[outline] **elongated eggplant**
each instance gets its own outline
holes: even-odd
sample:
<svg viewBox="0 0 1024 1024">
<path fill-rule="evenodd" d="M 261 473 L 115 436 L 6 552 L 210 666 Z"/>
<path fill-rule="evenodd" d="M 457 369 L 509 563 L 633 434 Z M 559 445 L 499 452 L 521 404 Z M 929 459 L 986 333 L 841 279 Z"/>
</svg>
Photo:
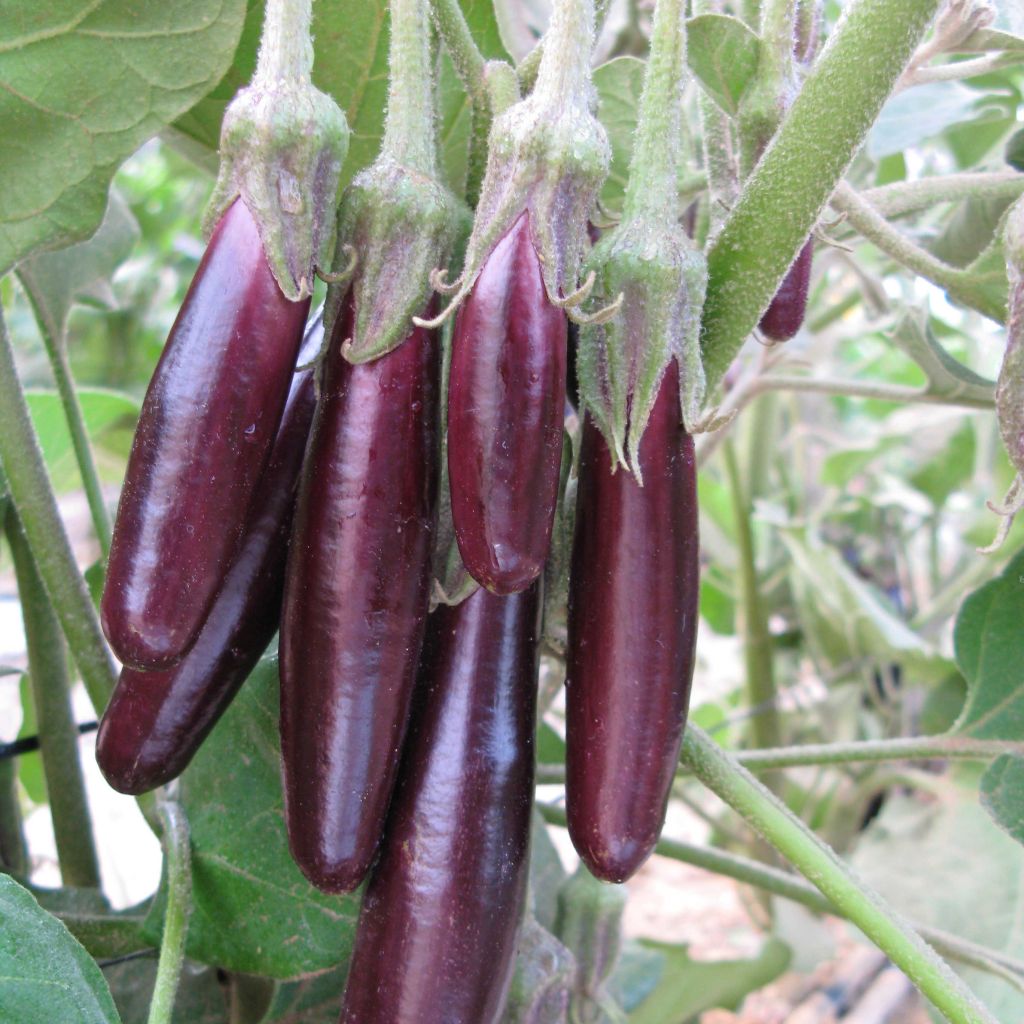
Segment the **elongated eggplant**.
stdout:
<svg viewBox="0 0 1024 1024">
<path fill-rule="evenodd" d="M 352 333 L 352 304 L 347 302 L 332 335 L 321 399 L 304 468 L 287 571 L 281 630 L 281 738 L 288 832 L 293 857 L 307 877 L 322 890 L 340 892 L 358 887 L 376 853 L 397 771 L 429 601 L 429 565 L 436 510 L 438 347 L 434 334 L 418 327 L 398 348 L 373 361 L 352 366 L 342 355 L 342 344 Z"/>
<path fill-rule="evenodd" d="M 182 772 L 227 707 L 263 653 L 278 628 L 288 544 L 300 470 L 316 403 L 312 369 L 305 369 L 295 374 L 271 457 L 258 487 L 238 552 L 195 643 L 182 661 L 167 671 L 142 672 L 125 666 L 102 718 L 97 738 L 96 758 L 110 786 L 123 793 L 140 794 L 170 781 Z M 299 358 L 301 364 L 313 358 L 320 349 L 324 332 L 320 317 L 310 324 Z"/>
<path fill-rule="evenodd" d="M 530 215 L 524 212 L 490 253 L 468 297 L 458 313 L 453 337 L 448 399 L 448 460 L 454 528 L 462 559 L 471 575 L 494 593 L 507 594 L 522 590 L 540 574 L 549 548 L 558 487 L 566 371 L 566 316 L 548 300 L 537 254 L 530 237 Z"/>
<path fill-rule="evenodd" d="M 793 338 L 801 327 L 805 317 L 813 255 L 813 239 L 809 239 L 798 254 L 759 323 L 759 329 L 770 341 L 783 342 Z"/>
<path fill-rule="evenodd" d="M 268 266 L 255 221 L 243 201 L 236 201 L 220 219 L 173 327 L 143 403 L 117 515 L 101 609 L 103 628 L 120 661 L 139 669 L 164 669 L 181 659 L 198 635 L 237 549 L 250 504 L 276 436 L 302 336 L 310 300 L 291 302 L 283 295 Z"/>
<path fill-rule="evenodd" d="M 693 669 L 699 593 L 698 525 L 693 441 L 680 422 L 678 364 L 671 362 L 665 373 L 638 453 L 644 486 L 621 468 L 613 474 L 608 445 L 590 417 L 586 417 L 580 459 L 569 603 L 567 678 L 567 812 L 570 836 L 579 854 L 596 878 L 621 883 L 633 874 L 650 853 L 659 836 L 681 742 Z"/>
<path fill-rule="evenodd" d="M 443 1022 L 447 1024 L 492 1024 L 500 1018 L 512 973 L 526 890 L 533 781 L 540 582 L 519 594 L 501 598 L 481 589 L 459 606 L 440 606 L 432 615 L 423 654 L 413 720 L 379 862 L 374 868 L 361 910 L 341 1020 L 343 1024 L 394 1024 L 398 1022 Z"/>
</svg>

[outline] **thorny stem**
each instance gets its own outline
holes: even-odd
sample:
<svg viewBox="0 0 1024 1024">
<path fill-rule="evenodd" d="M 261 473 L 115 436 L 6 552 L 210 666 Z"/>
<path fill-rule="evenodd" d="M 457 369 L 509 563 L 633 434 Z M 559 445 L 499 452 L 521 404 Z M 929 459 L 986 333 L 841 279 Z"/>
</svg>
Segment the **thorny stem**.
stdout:
<svg viewBox="0 0 1024 1024">
<path fill-rule="evenodd" d="M 167 899 L 162 940 L 156 978 L 148 1018 L 148 1024 L 170 1024 L 183 962 L 192 895 L 189 826 L 183 810 L 177 803 L 166 802 L 159 805 L 159 816 L 163 826 L 163 840 L 167 877 Z"/>
<path fill-rule="evenodd" d="M 683 739 L 682 759 L 705 785 L 751 825 L 825 895 L 838 910 L 865 933 L 948 1019 L 958 1024 L 996 1024 L 995 1019 L 957 975 L 893 908 L 854 875 L 850 868 L 792 812 L 699 728 L 690 724 Z"/>
<path fill-rule="evenodd" d="M 252 84 L 269 87 L 282 82 L 293 82 L 297 84 L 310 84 L 314 55 L 310 32 L 313 0 L 266 0 L 265 13 L 256 69 Z"/>
<path fill-rule="evenodd" d="M 847 917 L 813 886 L 786 871 L 763 864 L 750 858 L 713 848 L 663 838 L 657 844 L 654 852 L 669 859 L 689 864 L 764 890 L 807 907 L 813 911 Z M 1024 978 L 1024 962 L 996 950 L 985 947 L 926 925 L 913 922 L 914 929 L 945 956 L 996 974 L 1019 988 Z M 565 808 L 538 802 L 538 810 L 547 823 L 564 828 L 568 825 Z"/>
<path fill-rule="evenodd" d="M 430 64 L 430 32 L 425 0 L 390 0 L 389 92 L 382 151 L 395 159 L 398 164 L 431 178 L 437 178 L 437 171 L 432 78 Z"/>
<path fill-rule="evenodd" d="M 991 298 L 979 285 L 979 275 L 950 266 L 919 247 L 892 225 L 846 182 L 840 182 L 831 200 L 833 208 L 846 215 L 848 223 L 864 237 L 899 263 L 947 291 L 950 297 L 974 309 L 1000 324 L 1005 321 L 1006 313 L 1005 304 Z"/>
<path fill-rule="evenodd" d="M 24 622 L 30 683 L 40 739 L 40 748 L 62 880 L 65 887 L 100 888 L 100 875 L 78 745 L 79 735 L 72 708 L 64 638 L 37 570 L 35 561 L 14 509 L 9 506 L 3 527 L 11 550 Z"/>
<path fill-rule="evenodd" d="M 709 394 L 717 385 L 763 313 L 891 91 L 941 0 L 857 0 L 846 6 L 843 17 L 810 72 L 778 130 L 710 248 L 708 293 L 704 309 L 702 346 Z"/>
<path fill-rule="evenodd" d="M 102 635 L 96 613 L 82 576 L 79 571 L 59 513 L 17 374 L 13 351 L 3 316 L 0 310 L 0 463 L 6 474 L 10 493 L 43 581 L 95 710 L 102 714 L 116 681 L 115 668 Z"/>
<path fill-rule="evenodd" d="M 910 182 L 899 182 L 866 190 L 860 193 L 861 198 L 883 217 L 895 217 L 918 211 L 939 203 L 954 202 L 968 198 L 992 200 L 1014 200 L 1024 192 L 1024 175 L 1016 171 L 962 173 L 930 177 Z"/>
</svg>

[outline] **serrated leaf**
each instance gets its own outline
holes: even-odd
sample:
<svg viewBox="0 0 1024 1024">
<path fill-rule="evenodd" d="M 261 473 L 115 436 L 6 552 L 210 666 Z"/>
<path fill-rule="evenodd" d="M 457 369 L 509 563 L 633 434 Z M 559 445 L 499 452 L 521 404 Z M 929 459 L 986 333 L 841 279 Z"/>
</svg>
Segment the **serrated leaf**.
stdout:
<svg viewBox="0 0 1024 1024">
<path fill-rule="evenodd" d="M 62 923 L 42 909 L 30 893 L 7 875 L 0 876 L 0 1021 L 16 1024 L 53 1024 L 58 1021 L 79 1024 L 120 1024 L 120 1019 L 106 982 L 98 966 Z"/>
<path fill-rule="evenodd" d="M 981 780 L 980 792 L 981 802 L 997 825 L 1018 842 L 1024 844 L 1024 758 L 1011 755 L 1003 755 L 995 760 L 987 769 Z"/>
<path fill-rule="evenodd" d="M 994 403 L 995 382 L 982 377 L 950 356 L 935 338 L 923 314 L 909 313 L 902 318 L 893 331 L 892 339 L 925 373 L 928 379 L 928 393 L 953 398 L 963 398 Z"/>
<path fill-rule="evenodd" d="M 984 739 L 1007 740 L 1024 740 L 1024 663 L 1020 650 L 1020 632 L 1024 608 L 1024 552 L 1020 552 L 1010 562 L 999 576 L 977 589 L 966 598 L 957 616 L 954 634 L 956 660 L 968 684 L 968 696 L 962 713 L 955 726 L 955 732 Z"/>
<path fill-rule="evenodd" d="M 602 188 L 601 201 L 611 209 L 618 209 L 621 204 L 627 180 L 640 99 L 643 88 L 646 62 L 634 57 L 618 57 L 600 66 L 594 72 L 593 79 L 598 95 L 598 118 L 608 134 L 612 155 L 609 174 Z"/>
<path fill-rule="evenodd" d="M 288 979 L 333 968 L 348 959 L 360 902 L 356 896 L 331 896 L 318 891 L 301 875 L 289 852 L 285 827 L 278 738 L 278 682 L 276 658 L 261 661 L 180 780 L 180 799 L 191 825 L 193 900 L 186 951 L 193 960 L 245 973 Z M 165 877 L 145 926 L 146 936 L 158 943 L 165 902 Z"/>
<path fill-rule="evenodd" d="M 719 14 L 704 14 L 687 21 L 687 58 L 690 68 L 713 100 L 728 114 L 736 115 L 743 95 L 756 73 L 760 55 L 760 42 L 756 34 L 737 18 Z"/>
<path fill-rule="evenodd" d="M 149 0 L 53 0 L 40 4 L 5 4 L 0 19 L 0 154 L 0 275 L 31 253 L 70 244 L 91 236 L 102 220 L 110 182 L 120 163 L 144 142 L 185 112 L 210 90 L 227 69 L 242 28 L 244 0 L 177 0 L 173 4 Z"/>
</svg>

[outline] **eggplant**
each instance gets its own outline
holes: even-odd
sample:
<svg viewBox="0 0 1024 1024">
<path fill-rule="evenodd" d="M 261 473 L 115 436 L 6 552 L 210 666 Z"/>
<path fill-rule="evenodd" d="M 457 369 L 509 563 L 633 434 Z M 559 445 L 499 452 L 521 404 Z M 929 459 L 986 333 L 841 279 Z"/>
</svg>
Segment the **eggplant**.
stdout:
<svg viewBox="0 0 1024 1024">
<path fill-rule="evenodd" d="M 558 490 L 566 380 L 566 315 L 547 298 L 538 256 L 530 236 L 530 216 L 525 211 L 492 250 L 458 314 L 453 334 L 448 399 L 448 462 L 453 523 L 459 549 L 469 574 L 494 593 L 507 594 L 522 590 L 540 575 L 549 550 Z"/>
<path fill-rule="evenodd" d="M 760 332 L 773 342 L 784 342 L 794 337 L 802 325 L 805 317 L 813 255 L 813 239 L 809 239 L 801 249 L 760 320 L 759 325 Z"/>
<path fill-rule="evenodd" d="M 147 673 L 124 667 L 99 725 L 96 750 L 97 763 L 109 784 L 121 793 L 137 795 L 163 785 L 180 775 L 230 703 L 278 630 L 288 543 L 301 466 L 316 404 L 313 370 L 303 369 L 295 374 L 271 457 L 257 490 L 239 550 L 193 647 L 174 668 Z M 301 364 L 314 358 L 321 348 L 324 324 L 318 315 L 310 324 L 299 358 Z"/>
<path fill-rule="evenodd" d="M 254 218 L 240 199 L 227 210 L 216 227 L 175 322 L 143 402 L 116 517 L 101 609 L 102 628 L 122 663 L 142 670 L 165 669 L 180 660 L 195 641 L 237 550 L 252 500 L 278 431 L 309 308 L 309 299 L 292 303 L 283 295 L 270 270 Z"/>
<path fill-rule="evenodd" d="M 524 592 L 503 598 L 480 589 L 459 606 L 439 606 L 431 617 L 421 663 L 413 719 L 379 861 L 372 873 L 360 914 L 341 1018 L 342 1024 L 394 1024 L 398 1022 L 443 1022 L 447 1024 L 492 1024 L 500 1019 L 511 979 L 526 896 L 534 770 L 534 743 L 540 602 L 538 581 Z"/>
<path fill-rule="evenodd" d="M 638 451 L 643 485 L 621 467 L 613 473 L 610 449 L 590 415 L 585 417 L 580 458 L 568 618 L 566 795 L 569 832 L 575 848 L 592 873 L 603 881 L 622 882 L 629 878 L 649 855 L 659 836 L 678 759 L 693 673 L 699 597 L 699 566 L 696 476 L 693 442 L 681 423 L 678 366 L 674 360 L 667 368 Z"/>
<path fill-rule="evenodd" d="M 321 397 L 303 472 L 287 569 L 280 646 L 281 692 L 281 742 L 287 824 L 292 855 L 310 882 L 327 892 L 347 892 L 359 886 L 376 853 L 396 775 L 428 609 L 432 536 L 436 525 L 439 347 L 434 333 L 417 327 L 398 348 L 371 362 L 353 365 L 344 358 L 341 345 L 352 334 L 353 306 L 349 300 L 334 325 Z"/>
</svg>

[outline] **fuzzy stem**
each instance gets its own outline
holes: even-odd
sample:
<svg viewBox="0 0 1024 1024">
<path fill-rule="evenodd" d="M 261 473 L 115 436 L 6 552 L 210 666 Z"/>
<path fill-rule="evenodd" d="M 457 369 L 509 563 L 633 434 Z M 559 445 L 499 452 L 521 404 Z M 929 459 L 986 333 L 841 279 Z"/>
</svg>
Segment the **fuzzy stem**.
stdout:
<svg viewBox="0 0 1024 1024">
<path fill-rule="evenodd" d="M 903 78 L 900 84 L 901 89 L 935 82 L 961 80 L 988 74 L 1005 67 L 1012 67 L 1021 64 L 1020 51 L 1013 52 L 991 54 L 969 60 L 948 63 L 934 67 L 917 68 Z"/>
<path fill-rule="evenodd" d="M 1016 171 L 999 172 L 970 172 L 930 177 L 910 182 L 898 182 L 865 190 L 860 195 L 877 213 L 887 218 L 900 216 L 918 211 L 940 203 L 961 201 L 968 198 L 990 200 L 1014 200 L 1024 192 L 1024 175 Z"/>
<path fill-rule="evenodd" d="M 430 0 L 434 22 L 456 71 L 475 107 L 484 101 L 484 77 L 485 59 L 474 40 L 458 0 Z"/>
<path fill-rule="evenodd" d="M 100 876 L 78 745 L 78 731 L 72 708 L 64 639 L 39 575 L 26 538 L 13 508 L 9 507 L 5 519 L 4 530 L 11 550 L 24 622 L 30 681 L 40 740 L 40 748 L 63 885 L 72 887 L 100 888 Z"/>
<path fill-rule="evenodd" d="M 430 60 L 430 32 L 426 0 L 391 0 L 388 103 L 382 150 L 399 164 L 430 178 L 437 178 L 437 167 L 432 78 Z"/>
<path fill-rule="evenodd" d="M 517 66 L 516 70 L 521 90 L 525 95 L 535 87 L 541 61 L 543 57 L 547 37 L 545 34 Z M 594 33 L 595 42 L 600 34 L 606 20 L 612 0 L 595 0 L 594 5 L 595 26 Z"/>
<path fill-rule="evenodd" d="M 931 947 L 878 894 L 861 882 L 838 856 L 765 787 L 697 727 L 689 725 L 684 738 L 682 758 L 705 785 L 749 823 L 819 889 L 840 912 L 861 929 L 953 1024 L 996 1024 L 994 1017 Z"/>
<path fill-rule="evenodd" d="M 682 94 L 685 77 L 686 46 L 685 5 L 681 0 L 658 0 L 653 23 L 650 56 L 648 61 L 623 206 L 623 221 L 642 219 L 673 224 L 678 216 L 677 172 L 680 159 L 681 139 Z"/>
<path fill-rule="evenodd" d="M 67 424 L 95 531 L 104 560 L 108 557 L 111 543 L 112 525 L 108 509 L 104 500 L 83 414 L 74 385 L 66 349 L 66 337 L 63 325 L 56 323 L 48 316 L 45 303 L 38 301 L 32 281 L 22 276 L 21 282 L 30 300 L 38 327 L 43 340 Z"/>
<path fill-rule="evenodd" d="M 546 43 L 540 60 L 535 91 L 548 97 L 552 103 L 559 103 L 564 97 L 566 101 L 588 96 L 591 78 L 591 62 L 595 33 L 594 0 L 555 0 L 550 23 L 546 35 Z"/>
<path fill-rule="evenodd" d="M 1006 319 L 1005 303 L 995 301 L 980 287 L 977 275 L 950 266 L 919 247 L 892 225 L 846 182 L 840 182 L 831 200 L 833 208 L 846 215 L 849 224 L 868 240 L 903 266 L 946 290 L 950 297 L 974 309 L 1001 325 Z"/>
<path fill-rule="evenodd" d="M 833 33 L 709 251 L 709 283 L 704 310 L 702 345 L 709 393 L 713 390 L 763 313 L 891 91 L 941 0 L 856 0 L 845 8 L 843 18 Z"/>
<path fill-rule="evenodd" d="M 780 390 L 845 396 L 901 403 L 933 404 L 978 409 L 994 409 L 994 398 L 983 399 L 960 395 L 933 394 L 921 388 L 839 378 L 814 377 L 799 375 L 767 374 L 752 382 L 750 389 L 744 397 L 747 401 L 759 393 Z"/>
<path fill-rule="evenodd" d="M 312 0 L 266 0 L 263 28 L 253 84 L 266 88 L 282 82 L 310 85 L 314 54 L 310 33 L 312 9 Z"/>
<path fill-rule="evenodd" d="M 96 613 L 82 576 L 78 569 L 60 516 L 17 374 L 13 351 L 3 316 L 0 310 L 0 463 L 5 471 L 12 498 L 45 586 L 96 713 L 102 713 L 116 682 L 115 668 L 102 635 Z"/>
<path fill-rule="evenodd" d="M 717 849 L 664 838 L 657 843 L 654 853 L 670 859 L 689 864 L 761 889 L 800 904 L 814 911 L 846 917 L 815 887 L 786 871 L 766 865 L 749 858 Z M 1000 951 L 988 948 L 923 924 L 915 923 L 913 928 L 945 956 L 996 974 L 1018 987 L 1024 974 L 1024 962 Z M 568 826 L 565 808 L 539 802 L 536 807 L 547 823 L 564 828 Z"/>
<path fill-rule="evenodd" d="M 18 775 L 16 758 L 0 759 L 0 872 L 22 877 L 28 874 L 28 854 L 19 799 L 17 779 Z"/>
<path fill-rule="evenodd" d="M 183 962 L 189 915 L 191 911 L 191 870 L 189 828 L 184 812 L 178 804 L 166 802 L 159 806 L 159 814 L 163 827 L 163 839 L 167 876 L 167 899 L 162 940 L 156 978 L 148 1016 L 148 1024 L 170 1024 Z"/>
</svg>

